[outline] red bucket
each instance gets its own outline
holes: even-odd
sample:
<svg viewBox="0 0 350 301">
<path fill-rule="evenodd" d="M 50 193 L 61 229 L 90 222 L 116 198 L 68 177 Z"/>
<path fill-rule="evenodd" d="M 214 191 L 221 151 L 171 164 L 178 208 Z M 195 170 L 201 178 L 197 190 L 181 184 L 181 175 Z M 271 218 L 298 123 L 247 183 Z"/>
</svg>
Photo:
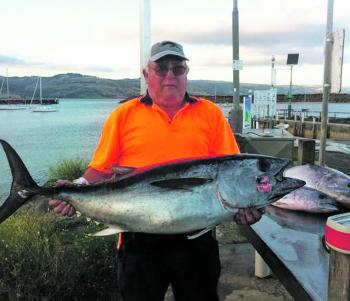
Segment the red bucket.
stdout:
<svg viewBox="0 0 350 301">
<path fill-rule="evenodd" d="M 326 225 L 325 234 L 325 241 L 328 246 L 333 249 L 339 252 L 346 254 L 350 254 L 350 213 L 341 214 L 328 217 Z"/>
</svg>

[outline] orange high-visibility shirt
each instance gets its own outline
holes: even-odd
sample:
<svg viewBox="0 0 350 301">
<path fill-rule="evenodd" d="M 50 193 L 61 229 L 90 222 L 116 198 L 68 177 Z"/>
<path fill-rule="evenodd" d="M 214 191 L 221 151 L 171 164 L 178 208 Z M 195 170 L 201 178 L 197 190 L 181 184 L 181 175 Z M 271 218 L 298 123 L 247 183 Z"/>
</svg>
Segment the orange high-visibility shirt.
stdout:
<svg viewBox="0 0 350 301">
<path fill-rule="evenodd" d="M 186 92 L 185 104 L 172 119 L 156 104 L 152 101 L 148 95 L 130 100 L 122 104 L 112 112 L 105 122 L 99 142 L 89 166 L 99 171 L 106 172 L 111 172 L 109 167 L 116 166 L 142 167 L 185 158 L 196 158 L 240 153 L 239 149 L 231 129 L 220 108 L 206 99 L 190 97 Z"/>
</svg>

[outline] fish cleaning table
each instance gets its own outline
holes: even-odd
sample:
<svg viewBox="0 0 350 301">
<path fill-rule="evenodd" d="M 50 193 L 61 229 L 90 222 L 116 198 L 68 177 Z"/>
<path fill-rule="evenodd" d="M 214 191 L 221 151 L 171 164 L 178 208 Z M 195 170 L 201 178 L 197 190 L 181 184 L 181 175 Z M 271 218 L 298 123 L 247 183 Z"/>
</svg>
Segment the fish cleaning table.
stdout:
<svg viewBox="0 0 350 301">
<path fill-rule="evenodd" d="M 240 147 L 241 153 L 251 153 L 268 155 L 283 158 L 293 159 L 293 150 L 295 137 L 286 130 L 276 129 L 244 129 L 242 134 L 235 134 L 238 143 Z"/>
<path fill-rule="evenodd" d="M 328 294 L 328 273 L 329 255 L 324 248 L 322 240 L 325 231 L 325 227 L 327 216 L 323 215 L 309 214 L 267 206 L 266 212 L 260 221 L 250 226 L 240 226 L 240 228 L 249 241 L 268 265 L 279 280 L 286 288 L 293 298 L 297 300 L 316 300 L 318 301 L 327 300 Z"/>
</svg>

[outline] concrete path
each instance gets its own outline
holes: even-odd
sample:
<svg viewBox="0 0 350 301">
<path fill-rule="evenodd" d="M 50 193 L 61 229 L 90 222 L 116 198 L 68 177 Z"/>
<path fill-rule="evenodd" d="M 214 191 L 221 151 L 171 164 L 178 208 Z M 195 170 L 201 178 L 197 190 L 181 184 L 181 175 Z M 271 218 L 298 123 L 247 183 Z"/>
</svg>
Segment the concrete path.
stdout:
<svg viewBox="0 0 350 301">
<path fill-rule="evenodd" d="M 257 278 L 254 274 L 254 248 L 248 243 L 220 243 L 220 254 L 222 269 L 218 290 L 220 301 L 292 301 L 293 299 L 279 281 L 274 276 L 264 279 Z M 170 287 L 166 296 L 165 301 L 173 301 L 174 299 Z"/>
<path fill-rule="evenodd" d="M 220 244 L 220 251 L 222 270 L 218 290 L 220 300 L 225 301 L 253 301 L 257 300 L 262 301 L 288 301 L 293 299 L 279 281 L 274 276 L 264 279 L 257 278 L 254 274 L 254 248 L 248 243 L 239 243 L 237 244 Z"/>
</svg>

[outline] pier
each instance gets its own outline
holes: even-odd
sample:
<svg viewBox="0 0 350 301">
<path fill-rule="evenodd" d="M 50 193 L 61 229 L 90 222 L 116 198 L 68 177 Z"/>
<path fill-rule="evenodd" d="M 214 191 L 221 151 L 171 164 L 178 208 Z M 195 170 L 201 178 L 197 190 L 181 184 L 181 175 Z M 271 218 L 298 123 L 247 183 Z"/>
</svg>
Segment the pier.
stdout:
<svg viewBox="0 0 350 301">
<path fill-rule="evenodd" d="M 13 98 L 9 98 L 11 99 L 0 99 L 0 105 L 26 105 L 31 103 L 31 99 Z M 42 100 L 42 104 L 44 105 L 59 104 L 59 99 L 57 98 L 43 98 Z M 37 99 L 33 99 L 32 104 L 40 104 L 40 100 L 39 98 Z"/>
<path fill-rule="evenodd" d="M 338 287 L 349 287 L 350 256 L 332 250 L 329 252 L 324 246 L 323 240 L 327 215 L 317 214 L 309 214 L 267 206 L 265 215 L 259 222 L 250 226 L 238 226 L 242 232 L 258 253 L 262 259 L 256 262 L 262 270 L 271 270 L 295 300 L 348 300 L 348 290 L 342 290 Z M 296 164 L 317 163 L 318 153 L 315 140 L 297 137 L 293 134 L 298 129 L 298 125 L 303 125 L 303 136 L 307 133 L 305 120 L 282 120 L 269 118 L 253 120 L 253 128 L 243 130 L 243 135 L 235 134 L 242 152 L 263 154 L 292 159 Z M 326 149 L 325 164 L 350 176 L 350 152 L 342 152 L 340 147 L 335 146 L 331 152 Z M 344 132 L 343 139 L 348 141 L 349 124 L 336 124 L 337 128 L 329 127 L 329 136 L 337 133 Z M 280 123 L 289 124 L 288 129 L 273 127 Z M 254 269 L 257 271 L 257 264 Z M 264 277 L 272 274 L 268 273 Z"/>
<path fill-rule="evenodd" d="M 252 120 L 252 128 L 264 128 L 262 129 L 274 128 L 278 124 L 283 123 L 288 125 L 288 132 L 298 137 L 314 139 L 320 139 L 321 125 L 321 118 L 311 114 L 318 114 L 318 112 L 300 111 L 294 113 L 290 119 L 287 118 L 285 110 L 279 110 L 279 114 L 270 118 L 257 118 Z M 350 117 L 337 117 L 335 112 L 329 116 L 327 130 L 327 138 L 337 140 L 350 140 Z M 341 114 L 346 116 L 346 113 L 339 112 L 338 116 Z"/>
</svg>

